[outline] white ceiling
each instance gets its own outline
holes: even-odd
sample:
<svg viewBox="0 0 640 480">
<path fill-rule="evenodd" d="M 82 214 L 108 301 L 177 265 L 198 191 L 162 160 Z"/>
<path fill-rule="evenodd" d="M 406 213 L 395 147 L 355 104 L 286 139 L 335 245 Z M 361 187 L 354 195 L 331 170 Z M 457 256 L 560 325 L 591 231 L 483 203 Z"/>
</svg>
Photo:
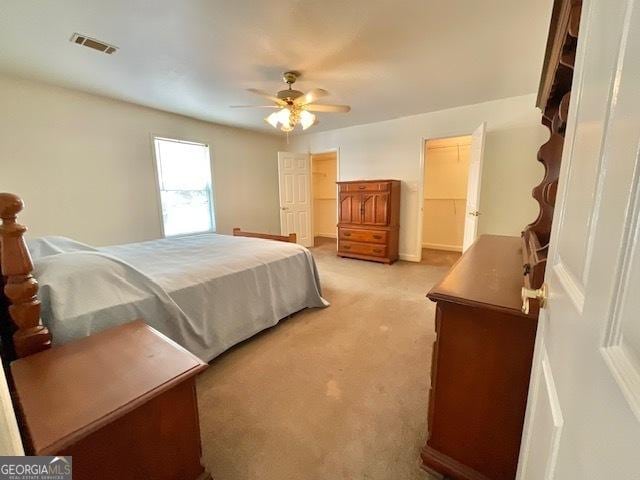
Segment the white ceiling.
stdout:
<svg viewBox="0 0 640 480">
<path fill-rule="evenodd" d="M 553 0 L 145 0 L 1 0 L 0 5 L 0 71 L 99 94 L 215 122 L 273 131 L 262 119 L 266 110 L 230 110 L 230 104 L 262 103 L 261 99 L 243 90 L 249 87 L 276 91 L 282 88 L 281 72 L 295 68 L 304 74 L 296 85 L 301 91 L 320 86 L 332 93 L 323 102 L 351 104 L 351 114 L 319 114 L 320 124 L 312 128 L 322 130 L 377 121 L 533 92 L 537 89 Z M 111 56 L 68 42 L 75 31 L 121 47 Z"/>
</svg>

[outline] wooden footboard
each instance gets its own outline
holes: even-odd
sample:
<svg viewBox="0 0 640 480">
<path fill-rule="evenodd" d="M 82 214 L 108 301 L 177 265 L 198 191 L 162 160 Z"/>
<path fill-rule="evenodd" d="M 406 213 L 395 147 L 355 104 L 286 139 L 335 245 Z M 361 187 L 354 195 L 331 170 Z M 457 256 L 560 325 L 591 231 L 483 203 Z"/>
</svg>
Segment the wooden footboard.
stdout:
<svg viewBox="0 0 640 480">
<path fill-rule="evenodd" d="M 33 266 L 32 261 L 23 237 L 26 227 L 16 222 L 17 215 L 24 208 L 24 203 L 18 196 L 8 193 L 0 193 L 0 266 L 3 278 L 3 291 L 7 301 L 8 309 L 0 313 L 0 321 L 6 324 L 2 325 L 2 332 L 12 331 L 13 335 L 3 338 L 3 350 L 11 356 L 24 357 L 51 347 L 51 337 L 47 328 L 40 323 L 40 302 L 37 297 L 38 283 L 32 275 Z"/>
<path fill-rule="evenodd" d="M 287 236 L 283 236 L 268 234 L 247 232 L 243 231 L 239 228 L 233 228 L 233 236 L 238 236 L 258 238 L 266 239 L 285 242 L 293 243 L 297 243 L 297 235 L 294 233 L 292 233 Z"/>
</svg>

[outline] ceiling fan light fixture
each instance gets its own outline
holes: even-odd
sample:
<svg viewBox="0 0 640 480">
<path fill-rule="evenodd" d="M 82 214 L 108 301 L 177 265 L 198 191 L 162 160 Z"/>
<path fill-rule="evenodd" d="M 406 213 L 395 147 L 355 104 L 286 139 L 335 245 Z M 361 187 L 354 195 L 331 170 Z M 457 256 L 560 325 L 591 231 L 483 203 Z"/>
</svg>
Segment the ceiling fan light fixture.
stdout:
<svg viewBox="0 0 640 480">
<path fill-rule="evenodd" d="M 266 120 L 265 121 L 275 128 L 278 128 L 279 117 L 278 116 L 280 112 L 281 111 L 277 111 L 272 113 L 264 119 Z"/>
<path fill-rule="evenodd" d="M 282 108 L 281 110 L 277 112 L 278 119 L 281 124 L 284 125 L 289 125 L 291 122 L 291 111 L 287 108 Z"/>
<path fill-rule="evenodd" d="M 252 88 L 247 91 L 271 100 L 276 105 L 250 105 L 236 106 L 232 108 L 248 107 L 263 108 L 276 108 L 277 110 L 263 119 L 274 128 L 279 129 L 283 132 L 292 132 L 299 123 L 303 131 L 317 123 L 316 115 L 310 112 L 324 112 L 333 113 L 340 112 L 344 113 L 349 112 L 351 108 L 347 105 L 317 104 L 317 100 L 330 94 L 325 90 L 316 87 L 305 94 L 292 88 L 300 74 L 294 71 L 288 71 L 283 74 L 283 80 L 289 88 L 277 92 L 275 96 L 263 90 Z"/>
<path fill-rule="evenodd" d="M 303 110 L 300 114 L 300 123 L 301 125 L 303 130 L 305 130 L 315 124 L 316 119 L 316 116 L 313 114 L 305 110 Z"/>
</svg>

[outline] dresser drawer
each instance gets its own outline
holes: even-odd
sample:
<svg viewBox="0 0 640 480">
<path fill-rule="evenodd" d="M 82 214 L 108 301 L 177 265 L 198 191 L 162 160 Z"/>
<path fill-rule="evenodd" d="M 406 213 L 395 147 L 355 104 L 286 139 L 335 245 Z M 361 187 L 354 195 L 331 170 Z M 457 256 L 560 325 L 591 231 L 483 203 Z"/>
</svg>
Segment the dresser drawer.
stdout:
<svg viewBox="0 0 640 480">
<path fill-rule="evenodd" d="M 364 182 L 362 183 L 346 183 L 340 184 L 340 191 L 343 192 L 371 192 L 390 191 L 390 182 Z"/>
<path fill-rule="evenodd" d="M 387 255 L 387 247 L 383 245 L 379 245 L 339 240 L 339 253 L 363 255 L 385 258 Z"/>
<path fill-rule="evenodd" d="M 388 236 L 388 232 L 383 230 L 363 230 L 357 229 L 339 228 L 339 238 L 346 241 L 370 243 L 383 244 L 387 244 Z"/>
</svg>

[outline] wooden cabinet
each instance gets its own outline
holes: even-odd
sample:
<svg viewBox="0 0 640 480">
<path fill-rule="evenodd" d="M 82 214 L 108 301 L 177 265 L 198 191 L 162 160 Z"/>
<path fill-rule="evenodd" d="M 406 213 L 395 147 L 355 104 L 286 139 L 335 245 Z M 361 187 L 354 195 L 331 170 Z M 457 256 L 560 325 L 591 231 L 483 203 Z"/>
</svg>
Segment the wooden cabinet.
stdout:
<svg viewBox="0 0 640 480">
<path fill-rule="evenodd" d="M 375 180 L 367 181 L 338 182 L 339 190 L 338 256 L 392 263 L 398 259 L 399 229 L 400 199 L 400 180 Z"/>
<path fill-rule="evenodd" d="M 519 237 L 482 236 L 469 249 L 441 282 L 429 292 L 428 297 L 436 303 L 436 340 L 433 348 L 428 423 L 428 439 L 421 453 L 423 468 L 457 480 L 511 480 L 515 478 L 524 419 L 537 322 L 537 310 L 527 315 L 521 312 L 522 260 L 521 246 Z"/>
<path fill-rule="evenodd" d="M 358 225 L 362 223 L 361 200 L 361 193 L 341 193 L 339 195 L 340 206 L 339 211 L 339 223 L 342 223 L 354 225 Z"/>
<path fill-rule="evenodd" d="M 14 361 L 11 365 L 16 397 L 27 440 L 25 447 L 29 455 L 47 455 L 72 456 L 73 478 L 77 480 L 94 480 L 109 479 L 134 480 L 144 478 L 160 480 L 203 480 L 211 478 L 200 463 L 201 449 L 195 381 L 196 374 L 206 368 L 206 364 L 141 321 L 136 321 Z"/>
<path fill-rule="evenodd" d="M 389 193 L 363 193 L 362 198 L 363 210 L 362 223 L 366 225 L 385 226 L 389 223 Z"/>
</svg>

